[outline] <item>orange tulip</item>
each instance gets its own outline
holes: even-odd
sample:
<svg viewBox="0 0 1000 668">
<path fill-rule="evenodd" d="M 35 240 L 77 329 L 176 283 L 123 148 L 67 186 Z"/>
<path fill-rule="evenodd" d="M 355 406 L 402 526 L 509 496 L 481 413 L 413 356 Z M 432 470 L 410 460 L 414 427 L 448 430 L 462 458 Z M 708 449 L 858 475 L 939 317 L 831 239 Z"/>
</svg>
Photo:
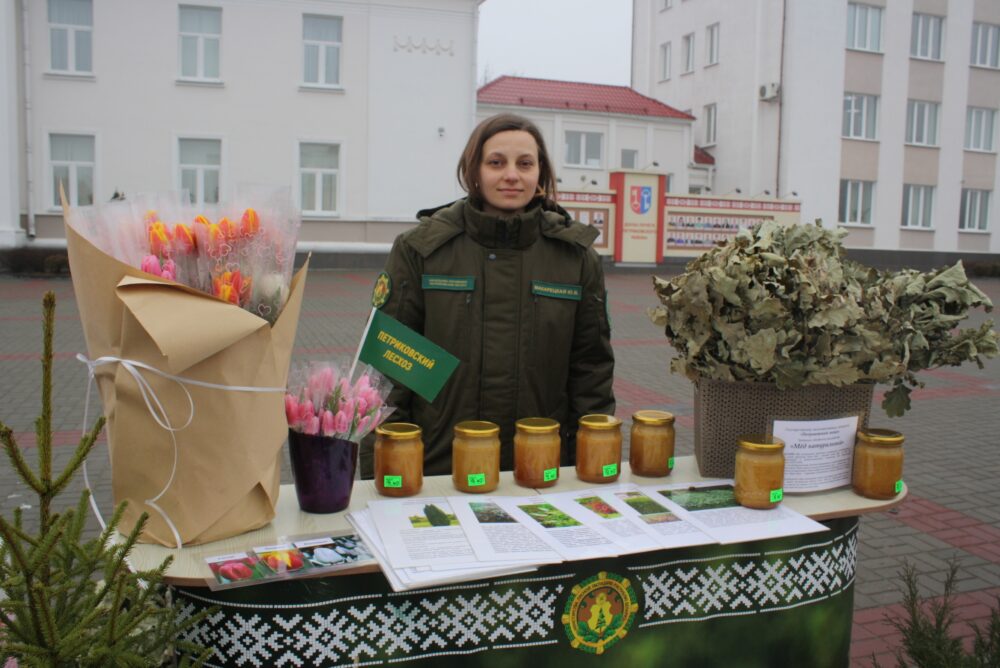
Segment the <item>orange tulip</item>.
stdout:
<svg viewBox="0 0 1000 668">
<path fill-rule="evenodd" d="M 194 251 L 197 246 L 197 242 L 192 230 L 189 226 L 182 223 L 179 223 L 174 226 L 173 236 L 174 248 L 183 254 L 188 254 Z"/>
<path fill-rule="evenodd" d="M 252 237 L 260 230 L 260 221 L 257 212 L 252 208 L 247 208 L 244 212 L 241 219 L 241 235 L 244 237 Z"/>
<path fill-rule="evenodd" d="M 222 274 L 213 278 L 213 294 L 224 301 L 240 306 L 248 300 L 251 288 L 251 279 L 243 277 L 240 270 L 223 272 Z"/>
<path fill-rule="evenodd" d="M 236 225 L 225 216 L 218 221 L 218 226 L 225 239 L 229 240 L 237 237 L 239 232 Z"/>
<path fill-rule="evenodd" d="M 207 226 L 211 225 L 211 222 L 203 215 L 199 215 L 195 217 L 194 222 Z"/>
<path fill-rule="evenodd" d="M 171 235 L 169 230 L 162 221 L 156 220 L 155 222 L 151 222 L 148 227 L 148 235 L 150 247 L 150 253 L 157 256 L 169 256 L 171 252 Z"/>
<path fill-rule="evenodd" d="M 158 214 L 155 210 L 148 210 L 144 217 L 144 221 L 147 226 L 152 224 L 160 220 Z"/>
</svg>

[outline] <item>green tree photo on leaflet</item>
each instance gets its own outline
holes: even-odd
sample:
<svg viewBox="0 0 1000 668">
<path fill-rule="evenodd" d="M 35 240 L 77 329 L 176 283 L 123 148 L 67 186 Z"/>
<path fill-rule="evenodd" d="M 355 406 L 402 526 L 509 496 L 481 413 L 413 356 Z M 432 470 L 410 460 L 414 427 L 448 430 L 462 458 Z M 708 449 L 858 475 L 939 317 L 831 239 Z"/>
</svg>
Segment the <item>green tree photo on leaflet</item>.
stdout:
<svg viewBox="0 0 1000 668">
<path fill-rule="evenodd" d="M 449 516 L 434 504 L 425 505 L 424 511 L 426 518 L 431 526 L 448 526 L 451 524 Z"/>
<path fill-rule="evenodd" d="M 204 665 L 211 651 L 179 638 L 213 610 L 182 619 L 161 582 L 172 558 L 149 571 L 131 571 L 127 559 L 146 523 L 145 513 L 127 536 L 116 536 L 125 503 L 118 504 L 105 530 L 97 537 L 86 541 L 83 537 L 90 495 L 85 489 L 75 506 L 57 512 L 52 503 L 64 491 L 91 451 L 104 425 L 103 417 L 82 437 L 64 470 L 54 476 L 52 442 L 52 383 L 54 294 L 48 291 L 43 300 L 42 410 L 35 423 L 38 471 L 28 465 L 10 427 L 0 421 L 0 441 L 21 482 L 37 495 L 37 529 L 27 529 L 21 508 L 14 509 L 12 519 L 0 516 L 0 593 L 0 658 L 12 657 L 29 666 L 80 666 L 98 668 L 123 665 L 154 666 L 172 662 L 176 652 L 184 657 L 181 665 Z"/>
</svg>

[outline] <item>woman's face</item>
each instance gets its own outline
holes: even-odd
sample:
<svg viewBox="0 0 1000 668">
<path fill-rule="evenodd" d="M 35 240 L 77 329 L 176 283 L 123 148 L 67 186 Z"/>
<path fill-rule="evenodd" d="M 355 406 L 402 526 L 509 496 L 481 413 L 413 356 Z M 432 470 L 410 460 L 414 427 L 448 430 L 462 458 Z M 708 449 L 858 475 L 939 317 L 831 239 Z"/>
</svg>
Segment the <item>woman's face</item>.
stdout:
<svg viewBox="0 0 1000 668">
<path fill-rule="evenodd" d="M 482 162 L 479 168 L 479 188 L 485 200 L 484 211 L 494 215 L 510 215 L 522 212 L 536 194 L 539 178 L 538 147 L 532 135 L 523 130 L 510 130 L 496 133 L 484 143 Z"/>
</svg>

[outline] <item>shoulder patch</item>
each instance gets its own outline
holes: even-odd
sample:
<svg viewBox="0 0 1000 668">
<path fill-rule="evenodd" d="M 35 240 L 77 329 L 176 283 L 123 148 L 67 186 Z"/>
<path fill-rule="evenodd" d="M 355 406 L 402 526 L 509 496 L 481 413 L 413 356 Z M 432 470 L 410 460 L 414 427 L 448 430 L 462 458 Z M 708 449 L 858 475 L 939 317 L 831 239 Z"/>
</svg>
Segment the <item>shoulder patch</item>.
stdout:
<svg viewBox="0 0 1000 668">
<path fill-rule="evenodd" d="M 387 272 L 383 271 L 378 276 L 375 282 L 371 298 L 371 303 L 374 308 L 381 308 L 389 299 L 391 292 L 391 279 Z"/>
</svg>

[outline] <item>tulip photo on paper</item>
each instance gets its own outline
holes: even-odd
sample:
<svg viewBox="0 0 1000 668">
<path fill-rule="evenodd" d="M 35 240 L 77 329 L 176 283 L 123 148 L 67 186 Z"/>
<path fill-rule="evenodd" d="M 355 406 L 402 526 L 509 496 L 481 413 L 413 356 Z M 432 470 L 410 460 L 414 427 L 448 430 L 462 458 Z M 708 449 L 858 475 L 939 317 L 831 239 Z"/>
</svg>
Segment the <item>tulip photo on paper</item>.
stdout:
<svg viewBox="0 0 1000 668">
<path fill-rule="evenodd" d="M 326 362 L 313 362 L 306 365 L 302 364 L 294 365 L 289 375 L 288 391 L 285 396 L 286 417 L 291 430 L 310 435 L 330 436 L 350 441 L 357 442 L 383 422 L 395 410 L 384 403 L 392 385 L 379 373 L 369 367 L 362 370 L 357 380 L 352 383 L 346 371 L 347 364 L 336 365 Z"/>
</svg>

